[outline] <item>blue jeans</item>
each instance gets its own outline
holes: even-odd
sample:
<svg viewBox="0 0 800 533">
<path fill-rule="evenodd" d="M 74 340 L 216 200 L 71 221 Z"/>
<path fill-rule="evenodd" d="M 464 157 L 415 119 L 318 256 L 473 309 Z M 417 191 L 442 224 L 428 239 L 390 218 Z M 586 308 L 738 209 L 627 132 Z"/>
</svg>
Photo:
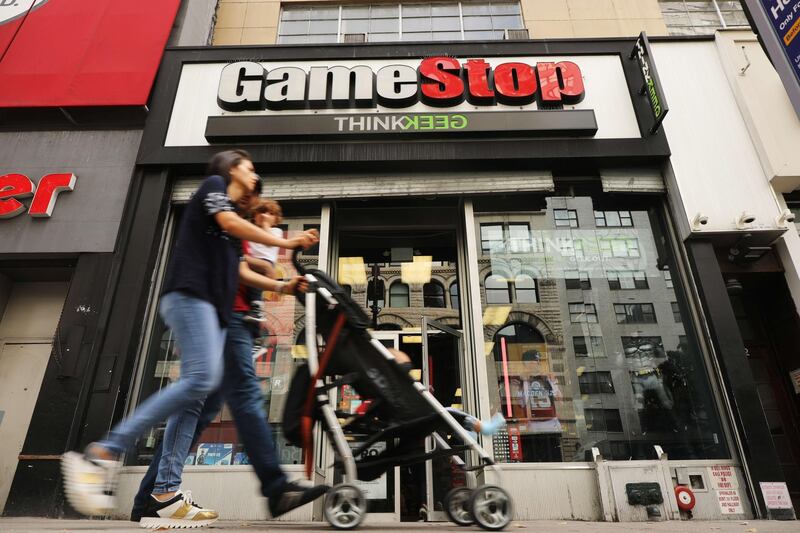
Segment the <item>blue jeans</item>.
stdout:
<svg viewBox="0 0 800 533">
<path fill-rule="evenodd" d="M 263 406 L 263 397 L 252 358 L 253 338 L 251 331 L 242 320 L 244 313 L 233 313 L 226 334 L 224 353 L 224 376 L 220 394 L 228 405 L 244 449 L 261 484 L 261 492 L 266 497 L 278 495 L 287 479 L 279 464 L 271 431 Z M 155 493 L 172 492 L 180 487 L 183 465 L 189 450 L 199 434 L 193 428 L 193 433 L 186 435 L 186 428 L 205 427 L 216 414 L 210 414 L 210 405 L 202 410 L 191 404 L 185 411 L 168 420 L 161 458 L 155 455 L 135 500 L 145 500 L 150 491 L 145 485 L 145 480 L 158 463 L 158 477 L 151 489 Z M 186 446 L 175 446 L 171 436 L 182 434 L 176 442 L 188 442 Z"/>
<path fill-rule="evenodd" d="M 225 332 L 220 325 L 216 310 L 212 304 L 182 292 L 171 292 L 161 297 L 160 312 L 165 323 L 172 331 L 180 351 L 180 378 L 142 403 L 131 416 L 117 424 L 99 444 L 107 449 L 119 454 L 123 453 L 133 446 L 137 438 L 150 428 L 169 417 L 192 409 L 198 412 L 207 396 L 219 387 L 223 372 L 223 351 Z M 187 451 L 196 426 L 197 418 L 184 417 L 181 422 L 182 426 L 178 431 L 184 438 Z"/>
<path fill-rule="evenodd" d="M 137 493 L 134 499 L 132 514 L 142 514 L 147 503 L 148 498 L 154 491 L 163 454 L 163 439 L 157 446 L 150 464 L 141 482 Z M 216 417 L 222 408 L 223 402 L 221 391 L 218 391 L 208 396 L 200 413 L 197 421 L 196 428 L 189 447 L 190 448 L 195 445 L 200 436 L 205 429 Z M 180 474 L 178 478 L 180 481 Z"/>
</svg>

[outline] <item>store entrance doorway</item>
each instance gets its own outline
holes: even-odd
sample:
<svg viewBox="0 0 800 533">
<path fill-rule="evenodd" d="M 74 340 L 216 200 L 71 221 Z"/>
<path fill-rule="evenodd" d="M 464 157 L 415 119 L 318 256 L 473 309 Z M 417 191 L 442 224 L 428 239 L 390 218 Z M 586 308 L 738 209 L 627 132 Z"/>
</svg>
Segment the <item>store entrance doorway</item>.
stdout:
<svg viewBox="0 0 800 533">
<path fill-rule="evenodd" d="M 732 274 L 726 277 L 726 285 L 747 352 L 748 363 L 751 369 L 764 415 L 769 425 L 771 437 L 776 450 L 794 507 L 800 510 L 800 384 L 800 331 L 800 322 L 783 273 Z"/>
<path fill-rule="evenodd" d="M 462 407 L 461 388 L 463 377 L 463 349 L 460 342 L 461 320 L 458 233 L 457 222 L 460 218 L 457 202 L 445 200 L 427 206 L 425 201 L 408 202 L 398 201 L 378 206 L 376 200 L 367 207 L 362 202 L 337 205 L 334 214 L 335 264 L 337 280 L 370 317 L 375 335 L 382 343 L 406 353 L 412 361 L 412 375 L 432 387 L 434 394 L 444 406 Z M 452 478 L 447 460 L 398 467 L 397 501 L 400 520 L 408 521 L 445 519 L 441 502 L 448 489 L 460 480 Z M 420 452 L 431 443 L 421 441 L 415 444 Z M 387 501 L 392 500 L 392 486 L 386 488 Z M 380 487 L 377 493 L 384 494 L 384 488 Z"/>
</svg>

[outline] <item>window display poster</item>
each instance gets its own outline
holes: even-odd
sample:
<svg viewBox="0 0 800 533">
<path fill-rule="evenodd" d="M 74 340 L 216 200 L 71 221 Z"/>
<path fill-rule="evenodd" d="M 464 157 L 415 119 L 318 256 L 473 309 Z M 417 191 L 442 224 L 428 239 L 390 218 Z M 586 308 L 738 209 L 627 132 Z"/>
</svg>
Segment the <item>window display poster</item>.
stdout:
<svg viewBox="0 0 800 533">
<path fill-rule="evenodd" d="M 198 445 L 196 456 L 196 465 L 230 465 L 232 461 L 233 443 L 202 443 Z"/>
<path fill-rule="evenodd" d="M 359 488 L 367 500 L 378 500 L 387 498 L 387 492 L 388 478 L 386 472 L 378 478 L 374 480 L 368 481 L 357 480 L 353 484 Z M 363 451 L 358 460 L 363 460 L 368 457 L 376 456 L 386 450 L 386 442 L 376 442 L 367 449 Z M 360 444 L 357 442 L 350 442 L 351 447 L 355 447 Z"/>
</svg>

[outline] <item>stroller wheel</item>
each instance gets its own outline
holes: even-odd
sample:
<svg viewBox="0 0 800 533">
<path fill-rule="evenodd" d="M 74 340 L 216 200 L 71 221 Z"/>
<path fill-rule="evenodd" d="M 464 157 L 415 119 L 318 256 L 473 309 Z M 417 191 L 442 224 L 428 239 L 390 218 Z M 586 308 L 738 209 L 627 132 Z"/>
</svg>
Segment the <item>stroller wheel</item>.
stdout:
<svg viewBox="0 0 800 533">
<path fill-rule="evenodd" d="M 324 514 L 327 521 L 336 529 L 352 529 L 359 526 L 367 514 L 367 502 L 360 489 L 352 485 L 344 484 L 339 484 L 330 489 L 326 495 L 324 503 Z"/>
<path fill-rule="evenodd" d="M 503 529 L 510 523 L 513 518 L 513 507 L 511 498 L 505 490 L 497 486 L 491 485 L 484 485 L 474 490 L 470 501 L 470 505 L 473 517 L 475 521 L 481 528 L 494 531 Z"/>
<path fill-rule="evenodd" d="M 470 504 L 471 490 L 464 487 L 459 487 L 450 490 L 445 496 L 444 501 L 444 508 L 449 520 L 460 526 L 468 526 L 474 524 L 474 519 L 471 511 Z"/>
</svg>

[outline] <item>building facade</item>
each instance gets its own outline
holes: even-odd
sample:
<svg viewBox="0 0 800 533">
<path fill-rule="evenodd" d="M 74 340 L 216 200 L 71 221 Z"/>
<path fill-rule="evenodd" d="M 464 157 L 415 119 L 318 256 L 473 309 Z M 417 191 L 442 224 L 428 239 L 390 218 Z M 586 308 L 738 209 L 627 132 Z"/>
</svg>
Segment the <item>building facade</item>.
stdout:
<svg viewBox="0 0 800 533">
<path fill-rule="evenodd" d="M 409 354 L 419 376 L 442 402 L 485 418 L 499 412 L 509 421 L 504 431 L 481 442 L 502 467 L 520 519 L 646 520 L 792 518 L 781 492 L 797 499 L 796 414 L 788 378 L 796 360 L 799 237 L 788 216 L 798 175 L 792 153 L 798 125 L 783 113 L 781 93 L 753 34 L 740 28 L 747 23 L 739 2 L 547 0 L 430 3 L 242 2 L 183 2 L 148 107 L 145 127 L 129 179 L 118 240 L 107 255 L 112 274 L 103 290 L 96 336 L 85 352 L 92 362 L 71 394 L 81 401 L 64 439 L 52 440 L 51 461 L 64 449 L 81 448 L 179 374 L 179 352 L 157 313 L 161 283 L 183 207 L 199 184 L 207 159 L 218 150 L 241 146 L 250 152 L 269 196 L 282 202 L 286 235 L 317 227 L 322 240 L 300 260 L 333 276 L 372 319 L 376 338 Z M 228 412 L 224 410 L 191 451 L 183 480 L 199 500 L 232 519 L 264 519 L 266 511 Z M 270 320 L 254 356 L 281 461 L 292 475 L 301 476 L 303 455 L 283 439 L 280 421 L 292 374 L 306 358 L 303 308 L 292 298 L 264 295 Z M 463 481 L 442 462 L 414 468 L 398 468 L 364 486 L 375 520 L 442 520 L 442 496 Z M 24 495 L 45 476 L 34 453 L 21 455 L 6 514 L 58 514 L 67 510 L 57 489 L 47 493 L 48 508 L 37 507 Z M 162 433 L 163 426 L 145 434 L 125 460 L 117 516 L 126 517 L 140 478 Z M 340 476 L 322 434 L 315 440 L 314 481 L 334 484 Z M 332 394 L 339 411 L 354 412 L 362 401 L 346 387 Z M 288 514 L 284 520 L 322 519 L 319 504 Z M 645 483 L 653 501 L 631 500 L 630 486 Z M 694 508 L 679 505 L 675 488 L 693 491 Z M 287 254 L 278 261 L 286 276 L 294 272 Z M 38 404 L 49 406 L 59 394 L 41 393 Z M 636 38 L 642 30 L 655 37 L 649 48 Z M 42 442 L 33 424 L 27 439 Z M 650 95 L 640 89 L 655 77 Z M 50 241 L 40 253 L 58 251 Z"/>
</svg>

